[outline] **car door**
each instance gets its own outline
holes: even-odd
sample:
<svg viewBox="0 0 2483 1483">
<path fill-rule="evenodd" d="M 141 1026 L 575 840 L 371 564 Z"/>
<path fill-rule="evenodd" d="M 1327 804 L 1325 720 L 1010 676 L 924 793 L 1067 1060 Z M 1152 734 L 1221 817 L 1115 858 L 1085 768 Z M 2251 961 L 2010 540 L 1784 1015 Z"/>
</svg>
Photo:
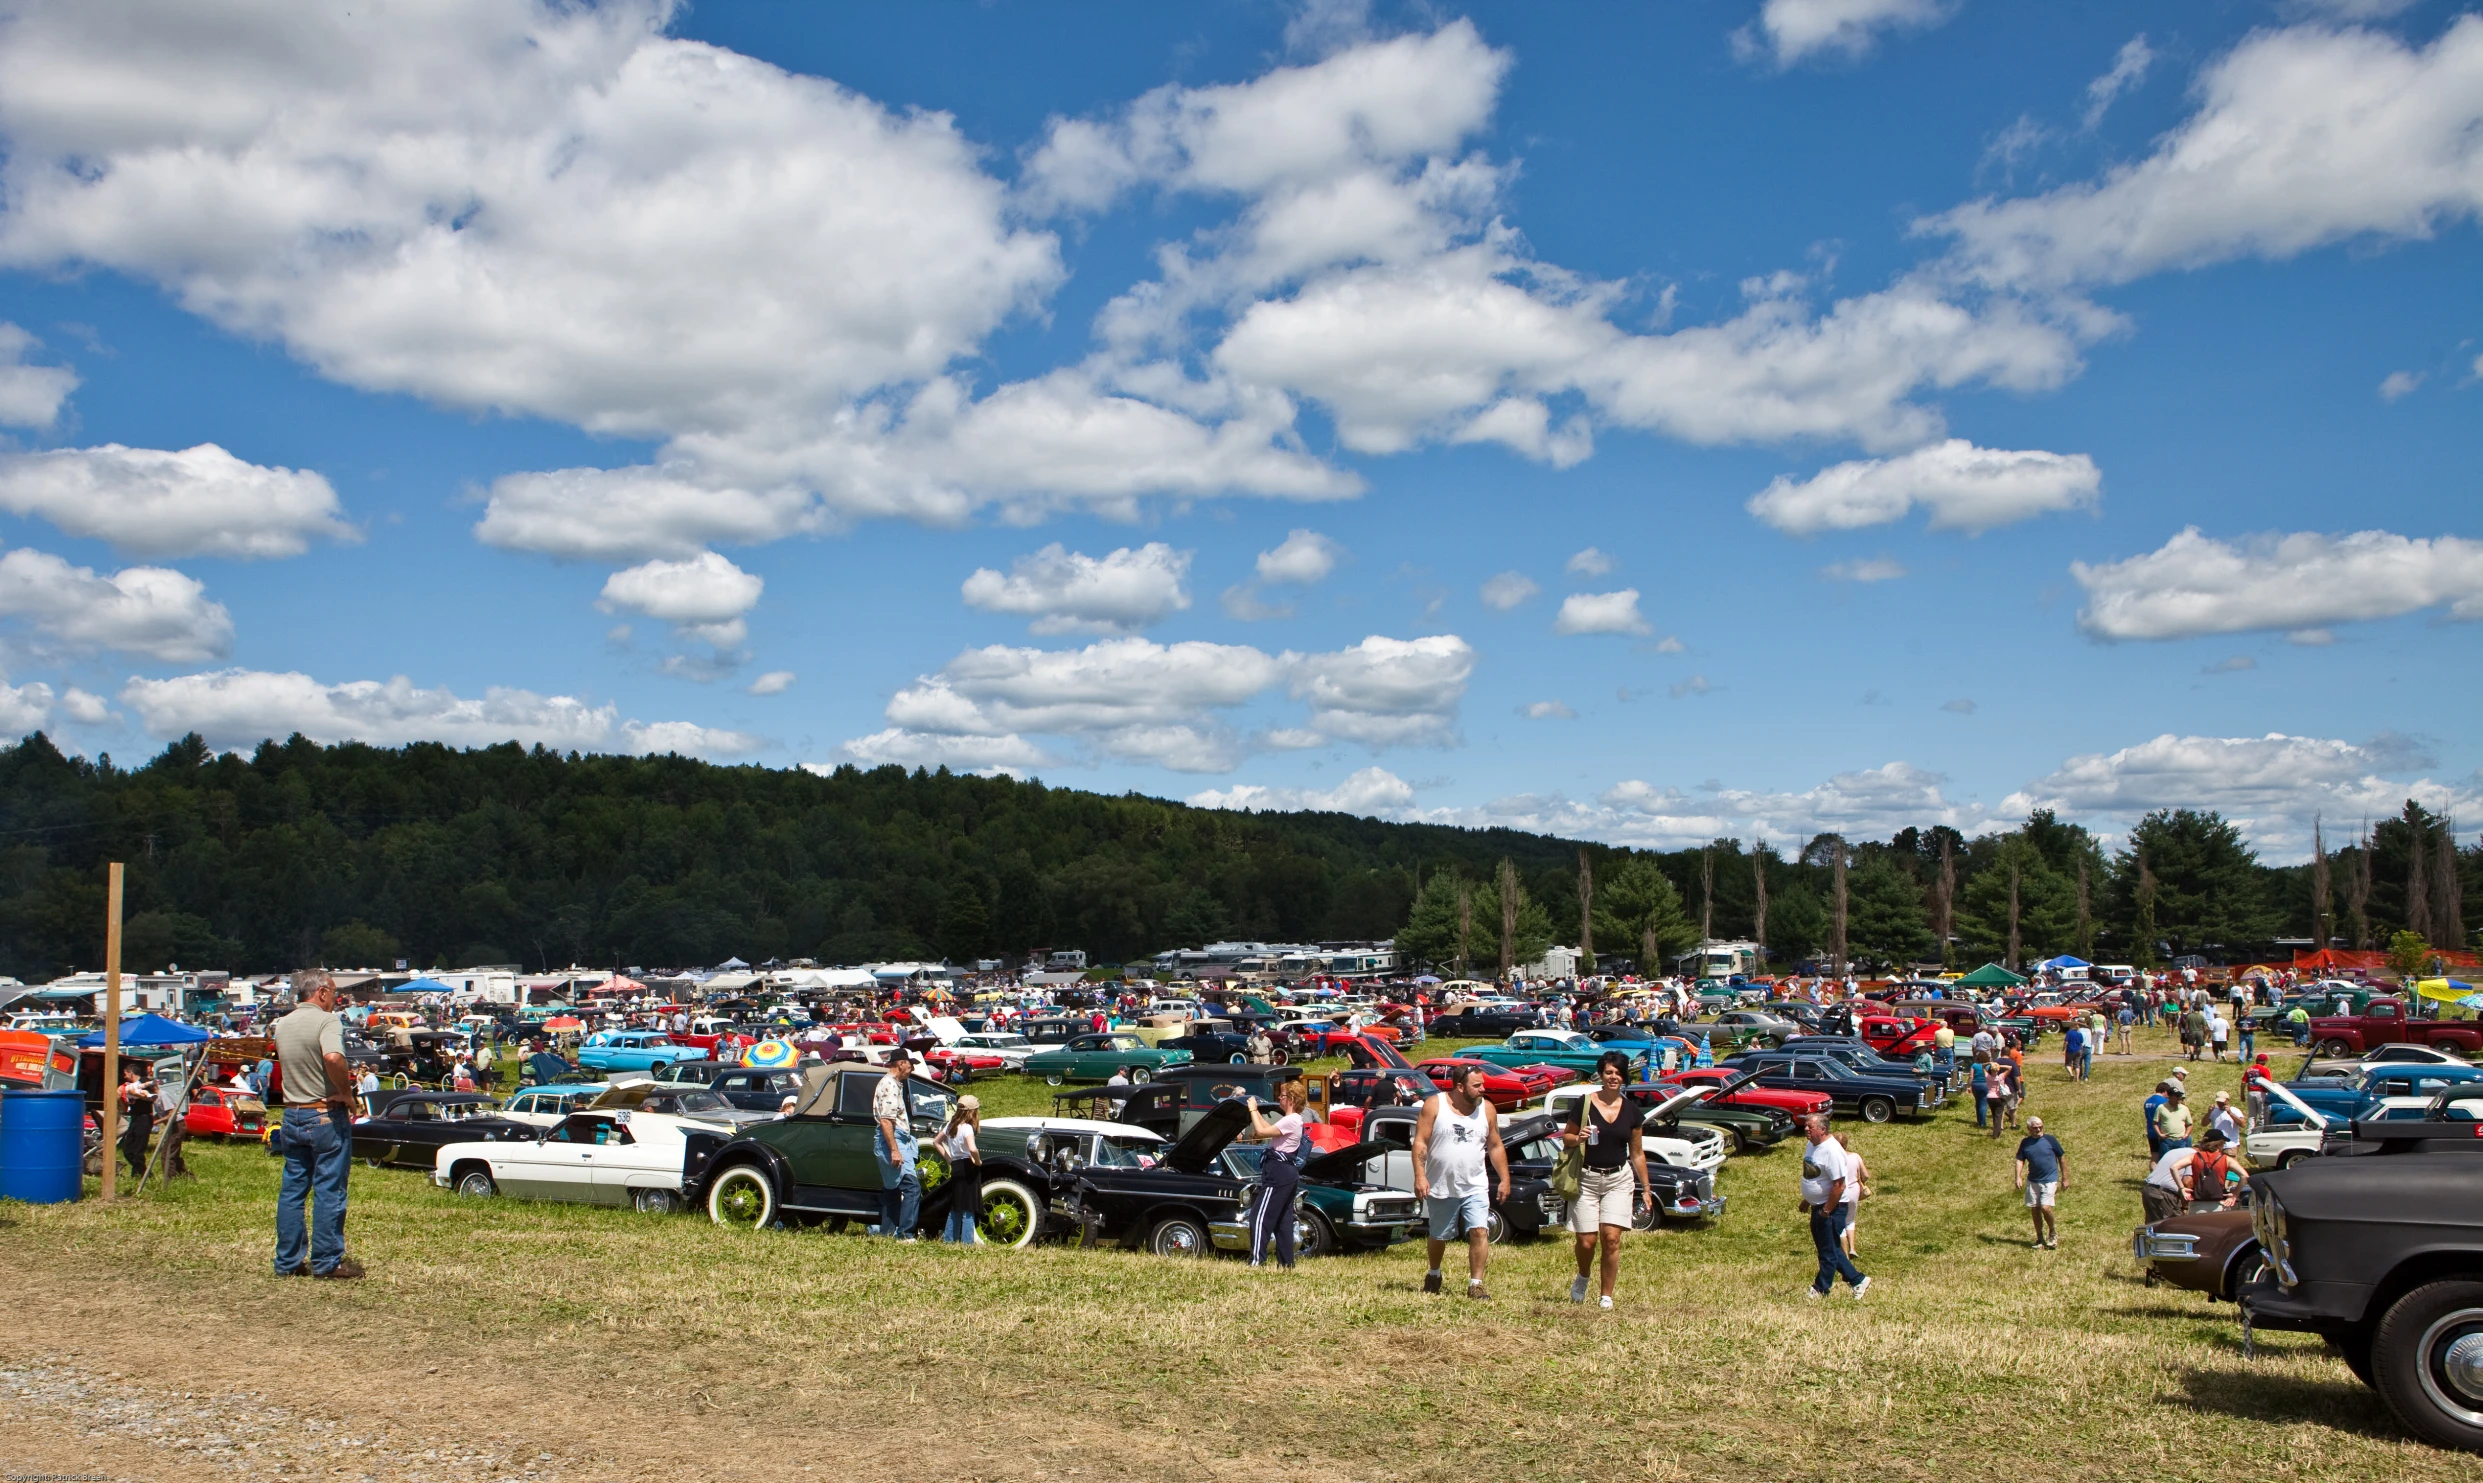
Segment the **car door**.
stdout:
<svg viewBox="0 0 2483 1483">
<path fill-rule="evenodd" d="M 528 1198 L 585 1202 L 593 1200 L 592 1169 L 597 1128 L 610 1125 L 610 1114 L 582 1113 L 569 1114 L 538 1143 L 511 1145 L 505 1158 L 494 1158 L 495 1177 L 504 1192 Z"/>
</svg>

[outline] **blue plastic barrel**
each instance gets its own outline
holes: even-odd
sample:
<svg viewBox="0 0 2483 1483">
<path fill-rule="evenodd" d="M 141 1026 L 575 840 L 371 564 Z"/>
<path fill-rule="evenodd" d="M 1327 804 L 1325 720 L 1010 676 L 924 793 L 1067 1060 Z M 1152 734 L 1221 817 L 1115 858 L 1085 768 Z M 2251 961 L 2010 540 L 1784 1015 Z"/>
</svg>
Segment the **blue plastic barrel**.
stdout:
<svg viewBox="0 0 2483 1483">
<path fill-rule="evenodd" d="M 0 1089 L 0 1198 L 43 1204 L 76 1201 L 82 1193 L 81 1153 L 84 1110 L 82 1093 L 74 1089 L 52 1091 Z"/>
</svg>

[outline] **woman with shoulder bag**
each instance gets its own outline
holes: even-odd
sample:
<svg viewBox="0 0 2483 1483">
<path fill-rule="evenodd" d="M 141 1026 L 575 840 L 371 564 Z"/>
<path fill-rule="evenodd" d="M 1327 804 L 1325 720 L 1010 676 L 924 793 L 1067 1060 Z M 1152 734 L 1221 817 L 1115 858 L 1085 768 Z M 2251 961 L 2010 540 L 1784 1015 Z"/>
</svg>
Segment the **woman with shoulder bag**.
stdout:
<svg viewBox="0 0 2483 1483">
<path fill-rule="evenodd" d="M 976 1246 L 981 1196 L 981 1159 L 977 1136 L 979 1125 L 979 1098 L 969 1094 L 959 1098 L 954 1113 L 936 1144 L 951 1165 L 948 1186 L 949 1206 L 941 1241 Z"/>
<path fill-rule="evenodd" d="M 1584 1303 L 1599 1246 L 1601 1251 L 1601 1309 L 1612 1309 L 1621 1237 L 1634 1224 L 1638 1203 L 1650 1197 L 1643 1141 L 1644 1109 L 1625 1091 L 1630 1063 L 1622 1052 L 1612 1051 L 1598 1059 L 1596 1089 L 1579 1102 L 1563 1138 L 1567 1153 L 1578 1156 L 1578 1190 L 1569 1207 L 1577 1269 L 1570 1291 L 1572 1303 Z"/>
</svg>

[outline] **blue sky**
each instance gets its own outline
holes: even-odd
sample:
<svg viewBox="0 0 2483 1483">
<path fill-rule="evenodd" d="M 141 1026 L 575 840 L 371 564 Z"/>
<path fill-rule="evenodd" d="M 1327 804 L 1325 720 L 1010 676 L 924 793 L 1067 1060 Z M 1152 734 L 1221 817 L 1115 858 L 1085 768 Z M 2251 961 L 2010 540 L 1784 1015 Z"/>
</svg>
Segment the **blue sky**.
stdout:
<svg viewBox="0 0 2483 1483">
<path fill-rule="evenodd" d="M 468 2 L 403 12 L 27 4 L 1 37 L 0 723 L 128 759 L 192 728 L 235 748 L 271 735 L 668 750 L 775 765 L 945 764 L 1240 807 L 1326 807 L 1661 844 L 1950 822 L 1973 833 L 2047 805 L 2111 833 L 2156 806 L 2222 808 L 2280 859 L 2407 798 L 2483 816 L 2476 627 L 2483 614 L 2483 13 L 2442 0 L 2027 7 L 1966 0 L 1716 0 L 1660 6 L 610 4 L 586 10 Z"/>
</svg>

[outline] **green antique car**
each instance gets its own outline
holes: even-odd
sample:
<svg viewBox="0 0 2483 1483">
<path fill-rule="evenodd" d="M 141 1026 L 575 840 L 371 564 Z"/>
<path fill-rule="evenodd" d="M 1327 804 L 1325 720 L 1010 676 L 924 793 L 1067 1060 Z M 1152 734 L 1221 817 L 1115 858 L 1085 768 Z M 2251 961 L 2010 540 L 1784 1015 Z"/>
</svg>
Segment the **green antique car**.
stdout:
<svg viewBox="0 0 2483 1483">
<path fill-rule="evenodd" d="M 1152 1048 L 1136 1035 L 1122 1031 L 1078 1035 L 1062 1045 L 1042 1051 L 1027 1059 L 1024 1069 L 1028 1075 L 1041 1076 L 1048 1085 L 1058 1086 L 1067 1081 L 1100 1082 L 1108 1080 L 1116 1071 L 1135 1070 L 1132 1080 L 1146 1080 L 1161 1068 L 1187 1064 L 1193 1059 L 1190 1051 Z"/>
<path fill-rule="evenodd" d="M 1466 1056 L 1504 1067 L 1548 1065 L 1572 1071 L 1582 1078 L 1593 1078 L 1602 1055 L 1615 1049 L 1578 1032 L 1562 1030 L 1526 1030 L 1511 1034 L 1503 1044 L 1463 1052 Z M 1643 1052 L 1623 1051 L 1630 1059 L 1628 1078 L 1634 1081 L 1642 1075 L 1646 1059 Z"/>
</svg>

